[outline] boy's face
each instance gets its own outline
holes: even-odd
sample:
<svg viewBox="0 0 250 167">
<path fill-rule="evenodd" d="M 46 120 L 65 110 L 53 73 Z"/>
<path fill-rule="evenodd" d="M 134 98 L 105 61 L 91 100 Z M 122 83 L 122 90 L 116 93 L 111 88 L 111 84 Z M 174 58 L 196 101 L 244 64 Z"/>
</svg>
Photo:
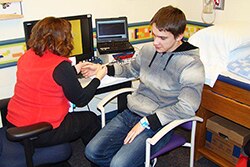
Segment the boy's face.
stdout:
<svg viewBox="0 0 250 167">
<path fill-rule="evenodd" d="M 156 51 L 160 53 L 167 52 L 171 52 L 175 50 L 179 45 L 180 47 L 182 36 L 184 35 L 179 35 L 176 39 L 174 36 L 171 32 L 165 31 L 159 31 L 156 26 L 154 22 L 152 25 L 152 32 L 154 39 L 154 40 L 153 44 L 156 49 Z"/>
</svg>

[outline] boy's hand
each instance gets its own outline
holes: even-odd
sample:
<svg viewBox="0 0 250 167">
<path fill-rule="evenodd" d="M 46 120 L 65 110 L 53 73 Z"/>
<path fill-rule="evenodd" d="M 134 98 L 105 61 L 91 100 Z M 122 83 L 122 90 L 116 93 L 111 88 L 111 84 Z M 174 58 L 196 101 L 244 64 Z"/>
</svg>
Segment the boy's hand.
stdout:
<svg viewBox="0 0 250 167">
<path fill-rule="evenodd" d="M 97 71 L 96 74 L 96 78 L 98 78 L 100 80 L 104 79 L 103 78 L 107 73 L 107 67 L 105 66 L 100 66 Z"/>
<path fill-rule="evenodd" d="M 138 122 L 130 131 L 127 135 L 125 139 L 124 140 L 124 144 L 128 144 L 132 142 L 135 138 L 135 137 L 141 133 L 145 128 L 139 123 L 141 122 Z"/>
</svg>

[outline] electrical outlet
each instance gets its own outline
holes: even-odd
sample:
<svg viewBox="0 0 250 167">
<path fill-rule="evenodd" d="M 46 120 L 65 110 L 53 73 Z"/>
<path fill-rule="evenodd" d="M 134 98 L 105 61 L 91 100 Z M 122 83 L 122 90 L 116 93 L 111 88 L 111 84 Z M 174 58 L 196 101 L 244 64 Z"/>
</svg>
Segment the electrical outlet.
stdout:
<svg viewBox="0 0 250 167">
<path fill-rule="evenodd" d="M 224 10 L 224 8 L 225 0 L 214 0 L 214 3 L 215 9 Z"/>
</svg>

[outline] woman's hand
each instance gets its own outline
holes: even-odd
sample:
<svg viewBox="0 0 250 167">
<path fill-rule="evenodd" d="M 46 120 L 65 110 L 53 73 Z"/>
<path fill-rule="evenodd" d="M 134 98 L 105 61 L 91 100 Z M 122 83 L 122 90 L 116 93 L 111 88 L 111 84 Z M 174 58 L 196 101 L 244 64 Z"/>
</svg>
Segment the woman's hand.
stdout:
<svg viewBox="0 0 250 167">
<path fill-rule="evenodd" d="M 82 65 L 83 67 L 83 62 L 80 61 L 79 63 L 74 66 L 76 70 L 76 71 L 78 75 L 81 71 Z"/>
<path fill-rule="evenodd" d="M 81 72 L 84 77 L 88 78 L 97 74 L 98 69 L 102 68 L 101 67 L 101 64 L 96 64 L 89 62 L 84 62 L 81 68 Z"/>
<path fill-rule="evenodd" d="M 145 128 L 139 123 L 141 122 L 138 122 L 130 131 L 127 135 L 125 139 L 124 140 L 124 144 L 128 144 L 132 142 L 135 138 L 135 137 L 141 133 Z"/>
</svg>

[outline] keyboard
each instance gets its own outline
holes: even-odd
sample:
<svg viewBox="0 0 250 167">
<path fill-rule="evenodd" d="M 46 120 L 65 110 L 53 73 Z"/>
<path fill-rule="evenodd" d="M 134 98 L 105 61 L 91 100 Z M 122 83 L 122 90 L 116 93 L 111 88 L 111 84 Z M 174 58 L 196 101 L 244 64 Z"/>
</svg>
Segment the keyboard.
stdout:
<svg viewBox="0 0 250 167">
<path fill-rule="evenodd" d="M 100 54 L 116 53 L 121 52 L 130 52 L 134 51 L 134 47 L 128 42 L 120 41 L 121 42 L 116 42 L 102 43 L 98 44 L 98 50 Z"/>
</svg>

